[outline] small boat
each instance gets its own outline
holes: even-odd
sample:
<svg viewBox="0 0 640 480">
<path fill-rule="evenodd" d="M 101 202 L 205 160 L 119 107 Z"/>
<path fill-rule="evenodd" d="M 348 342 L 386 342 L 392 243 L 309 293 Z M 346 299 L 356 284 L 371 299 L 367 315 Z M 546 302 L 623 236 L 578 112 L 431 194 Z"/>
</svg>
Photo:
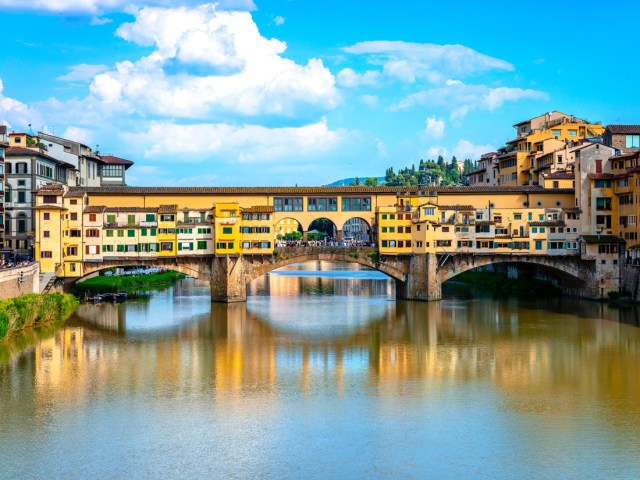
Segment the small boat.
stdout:
<svg viewBox="0 0 640 480">
<path fill-rule="evenodd" d="M 106 301 L 113 300 L 115 295 L 114 293 L 105 293 L 98 295 L 102 300 L 102 301 Z"/>
<path fill-rule="evenodd" d="M 123 291 L 123 292 L 114 293 L 113 300 L 117 302 L 125 301 L 127 298 L 127 293 Z"/>
</svg>

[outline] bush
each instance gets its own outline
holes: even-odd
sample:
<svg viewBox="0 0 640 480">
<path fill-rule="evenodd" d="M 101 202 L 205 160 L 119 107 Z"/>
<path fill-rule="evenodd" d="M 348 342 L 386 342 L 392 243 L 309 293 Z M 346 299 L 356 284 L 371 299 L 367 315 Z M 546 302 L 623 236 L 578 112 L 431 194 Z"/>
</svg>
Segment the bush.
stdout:
<svg viewBox="0 0 640 480">
<path fill-rule="evenodd" d="M 0 302 L 0 340 L 5 338 L 25 328 L 36 327 L 67 319 L 75 310 L 80 302 L 72 295 L 55 293 L 53 294 L 30 294 Z"/>
</svg>

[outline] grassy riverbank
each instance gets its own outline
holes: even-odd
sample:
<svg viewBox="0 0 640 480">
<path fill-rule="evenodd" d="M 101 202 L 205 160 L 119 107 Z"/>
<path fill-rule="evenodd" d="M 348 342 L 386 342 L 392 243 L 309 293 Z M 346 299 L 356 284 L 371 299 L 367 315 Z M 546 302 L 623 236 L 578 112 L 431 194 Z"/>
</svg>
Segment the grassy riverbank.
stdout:
<svg viewBox="0 0 640 480">
<path fill-rule="evenodd" d="M 89 292 L 94 293 L 106 293 L 124 291 L 129 291 L 146 287 L 153 287 L 172 284 L 186 276 L 184 274 L 172 271 L 167 271 L 159 273 L 154 273 L 143 275 L 121 276 L 97 276 L 75 284 L 75 289 L 81 293 Z"/>
<path fill-rule="evenodd" d="M 26 329 L 49 326 L 56 323 L 63 322 L 75 311 L 79 302 L 73 295 L 56 293 L 52 294 L 29 294 L 0 302 L 0 341 L 13 336 Z"/>
<path fill-rule="evenodd" d="M 461 283 L 475 285 L 479 287 L 495 290 L 509 294 L 539 294 L 556 295 L 560 293 L 558 288 L 548 281 L 525 279 L 510 279 L 507 274 L 502 272 L 480 271 L 469 271 L 460 274 L 454 277 L 453 281 Z"/>
</svg>

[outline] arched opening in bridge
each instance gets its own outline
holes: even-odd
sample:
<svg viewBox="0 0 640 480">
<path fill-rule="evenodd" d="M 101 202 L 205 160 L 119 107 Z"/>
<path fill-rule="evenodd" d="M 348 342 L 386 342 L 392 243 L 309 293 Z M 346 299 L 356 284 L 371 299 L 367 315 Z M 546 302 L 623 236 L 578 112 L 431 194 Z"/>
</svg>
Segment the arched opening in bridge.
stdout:
<svg viewBox="0 0 640 480">
<path fill-rule="evenodd" d="M 312 221 L 308 227 L 306 234 L 306 240 L 310 241 L 327 243 L 326 242 L 339 241 L 339 232 L 334 222 L 326 218 L 319 218 Z"/>
<path fill-rule="evenodd" d="M 514 261 L 495 263 L 467 269 L 445 279 L 442 285 L 444 292 L 454 293 L 459 290 L 461 286 L 465 288 L 471 286 L 483 290 L 497 292 L 504 294 L 535 295 L 531 298 L 540 298 L 565 294 L 578 294 L 584 287 L 586 281 L 574 275 L 554 267 L 532 263 Z"/>
<path fill-rule="evenodd" d="M 300 241 L 303 236 L 303 228 L 299 221 L 293 218 L 284 218 L 277 222 L 274 229 L 274 239 L 278 242 Z"/>
<path fill-rule="evenodd" d="M 345 222 L 342 227 L 342 235 L 344 240 L 348 241 L 352 240 L 356 242 L 360 242 L 366 244 L 375 242 L 374 238 L 375 234 L 371 226 L 371 224 L 361 217 L 352 217 Z"/>
</svg>

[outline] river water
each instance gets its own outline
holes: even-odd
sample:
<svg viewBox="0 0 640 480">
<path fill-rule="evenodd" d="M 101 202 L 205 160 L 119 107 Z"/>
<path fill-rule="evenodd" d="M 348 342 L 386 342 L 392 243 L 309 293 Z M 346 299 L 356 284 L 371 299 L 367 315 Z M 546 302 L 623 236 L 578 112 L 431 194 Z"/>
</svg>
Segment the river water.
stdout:
<svg viewBox="0 0 640 480">
<path fill-rule="evenodd" d="M 210 304 L 207 285 L 188 279 L 171 288 L 154 292 L 150 299 L 100 305 L 83 304 L 65 327 L 0 367 L 0 478 L 236 478 L 240 479 L 377 478 L 640 478 L 640 331 L 637 310 L 616 310 L 600 304 L 567 299 L 497 298 L 462 288 L 449 289 L 440 303 L 394 302 L 394 285 L 385 275 L 357 266 L 310 262 L 271 273 L 251 284 L 247 304 Z"/>
</svg>

